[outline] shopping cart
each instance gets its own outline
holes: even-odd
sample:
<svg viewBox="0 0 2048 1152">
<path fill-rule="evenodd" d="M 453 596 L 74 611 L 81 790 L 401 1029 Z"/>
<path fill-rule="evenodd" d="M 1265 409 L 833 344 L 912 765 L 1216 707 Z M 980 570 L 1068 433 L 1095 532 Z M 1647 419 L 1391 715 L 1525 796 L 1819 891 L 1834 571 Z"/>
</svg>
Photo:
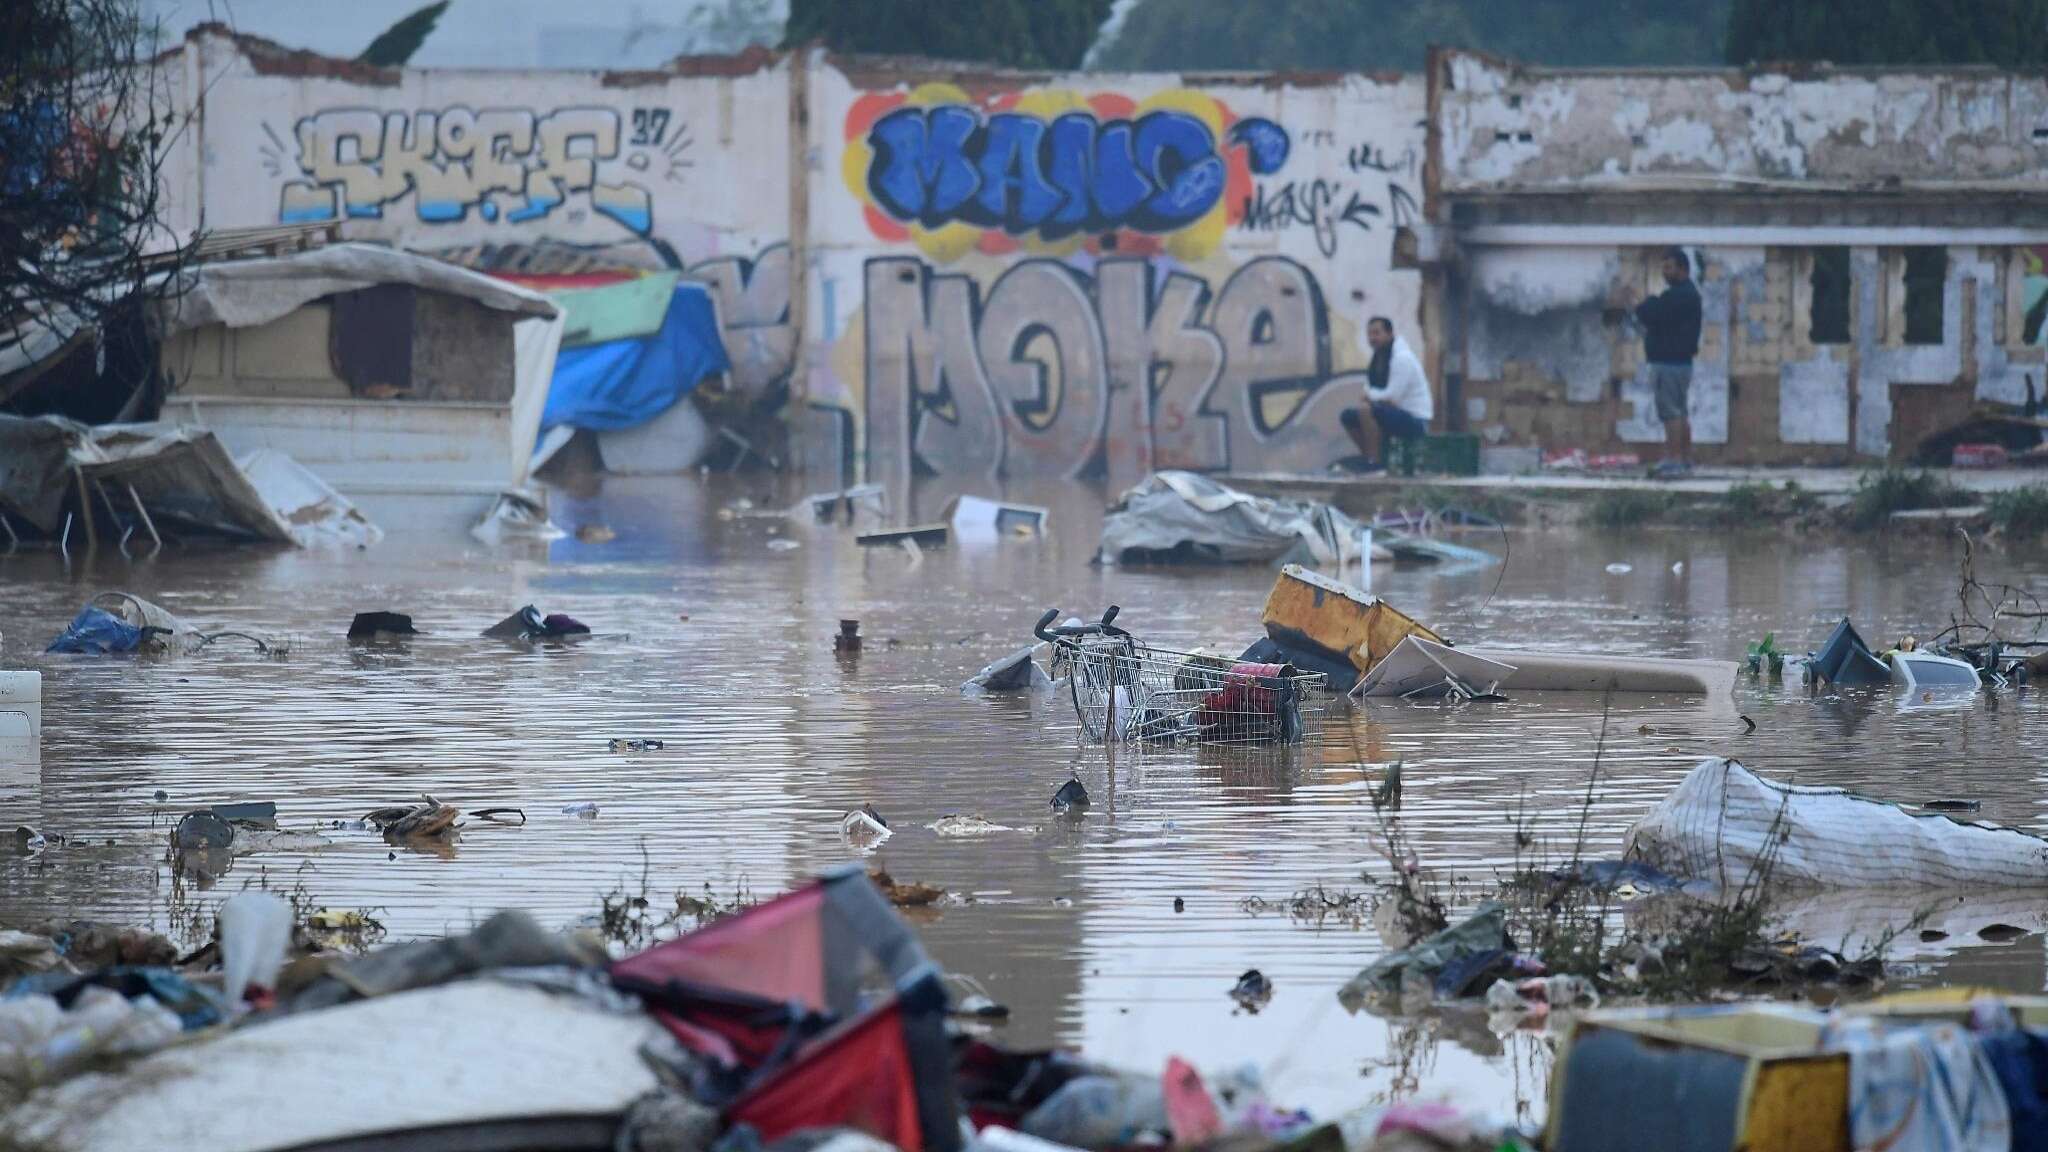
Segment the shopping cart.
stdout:
<svg viewBox="0 0 2048 1152">
<path fill-rule="evenodd" d="M 1083 740 L 1090 743 L 1189 743 L 1223 745 L 1291 745 L 1320 742 L 1329 695 L 1324 674 L 1299 672 L 1292 665 L 1251 663 L 1205 654 L 1170 650 L 1146 644 L 1113 623 L 1119 609 L 1111 605 L 1098 623 L 1052 626 L 1059 610 L 1049 610 L 1033 629 L 1036 637 L 1053 645 L 1052 668 L 1055 676 L 1065 675 Z"/>
</svg>

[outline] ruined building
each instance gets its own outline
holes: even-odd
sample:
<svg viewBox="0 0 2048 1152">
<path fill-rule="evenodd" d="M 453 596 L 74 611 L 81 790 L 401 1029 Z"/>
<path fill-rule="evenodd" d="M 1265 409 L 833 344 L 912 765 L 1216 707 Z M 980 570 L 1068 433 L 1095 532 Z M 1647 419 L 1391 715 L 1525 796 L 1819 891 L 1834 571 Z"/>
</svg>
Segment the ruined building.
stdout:
<svg viewBox="0 0 2048 1152">
<path fill-rule="evenodd" d="M 1365 319 L 1384 314 L 1421 350 L 1439 390 L 1440 422 L 1478 434 L 1497 463 L 1570 448 L 1613 452 L 1656 438 L 1635 335 L 1609 305 L 1624 284 L 1653 289 L 1655 252 L 1682 243 L 1700 258 L 1708 324 L 1692 401 L 1703 461 L 1852 463 L 1904 457 L 1983 403 L 2048 398 L 2042 378 L 2043 227 L 2048 81 L 1984 71 L 1549 71 L 1444 51 L 1423 75 L 1034 74 L 809 52 L 686 59 L 646 72 L 377 69 L 205 28 L 167 59 L 178 100 L 204 111 L 170 170 L 182 229 L 335 220 L 345 237 L 404 246 L 493 272 L 665 267 L 704 282 L 713 293 L 739 399 L 782 416 L 788 458 L 825 477 L 1099 476 L 1118 485 L 1159 466 L 1225 471 L 1317 471 L 1350 449 L 1336 414 L 1358 401 Z"/>
</svg>

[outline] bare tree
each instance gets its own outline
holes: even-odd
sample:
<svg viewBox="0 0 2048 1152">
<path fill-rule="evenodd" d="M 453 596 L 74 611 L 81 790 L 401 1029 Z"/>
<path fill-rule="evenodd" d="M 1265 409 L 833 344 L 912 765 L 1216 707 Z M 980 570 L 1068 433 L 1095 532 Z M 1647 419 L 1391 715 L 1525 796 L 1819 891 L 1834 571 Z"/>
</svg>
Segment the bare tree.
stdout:
<svg viewBox="0 0 2048 1152">
<path fill-rule="evenodd" d="M 96 340 L 101 374 L 115 359 L 146 370 L 148 338 L 142 321 L 144 289 L 154 275 L 175 269 L 183 244 L 166 225 L 165 161 L 183 128 L 171 94 L 175 74 L 159 63 L 132 0 L 8 0 L 0 5 L 0 399 L 6 396 L 8 371 L 33 373 L 82 341 Z"/>
</svg>

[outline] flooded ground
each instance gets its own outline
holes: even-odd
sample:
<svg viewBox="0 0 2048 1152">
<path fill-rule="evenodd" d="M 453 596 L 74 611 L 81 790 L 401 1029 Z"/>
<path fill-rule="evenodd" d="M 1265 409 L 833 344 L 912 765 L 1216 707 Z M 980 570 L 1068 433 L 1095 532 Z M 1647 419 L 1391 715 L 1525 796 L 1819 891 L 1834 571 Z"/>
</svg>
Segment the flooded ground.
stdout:
<svg viewBox="0 0 2048 1152">
<path fill-rule="evenodd" d="M 1540 1114 L 1549 1053 L 1541 1036 L 1493 1037 L 1480 1018 L 1385 1019 L 1345 1013 L 1334 991 L 1383 949 L 1371 923 L 1304 923 L 1242 907 L 1316 884 L 1357 890 L 1386 875 L 1362 764 L 1407 763 L 1403 825 L 1427 867 L 1483 880 L 1512 860 L 1517 809 L 1554 841 L 1572 836 L 1602 723 L 1599 700 L 1559 698 L 1470 707 L 1376 706 L 1334 726 L 1321 754 L 1257 762 L 1179 751 L 1116 759 L 1079 747 L 1067 699 L 962 699 L 957 687 L 986 661 L 1021 644 L 1044 607 L 1092 614 L 1114 601 L 1128 626 L 1163 644 L 1239 647 L 1254 637 L 1271 570 L 1124 570 L 1091 566 L 1101 497 L 1077 488 L 1053 494 L 1055 534 L 925 554 L 860 549 L 833 530 L 782 529 L 801 549 L 774 551 L 773 522 L 716 515 L 737 496 L 775 503 L 762 485 L 616 479 L 589 499 L 557 496 L 558 523 L 608 525 L 615 539 L 497 550 L 402 525 L 370 552 L 172 551 L 137 565 L 104 554 L 91 566 L 39 552 L 0 557 L 0 666 L 45 672 L 41 767 L 0 767 L 0 819 L 85 839 L 89 846 L 0 859 L 0 924 L 65 914 L 202 932 L 219 897 L 260 878 L 336 907 L 373 907 L 395 938 L 443 933 L 510 905 L 568 925 L 619 886 L 761 894 L 854 856 L 837 832 L 844 811 L 869 801 L 899 830 L 874 858 L 896 875 L 976 897 L 919 922 L 934 956 L 1014 1008 L 1009 1042 L 1074 1044 L 1100 1059 L 1154 1068 L 1173 1052 L 1216 1067 L 1256 1062 L 1282 1097 L 1322 1111 L 1417 1094 L 1527 1116 Z M 1374 589 L 1459 640 L 1733 659 L 1767 630 L 1802 652 L 1846 611 L 1874 642 L 1947 624 L 1959 552 L 1945 541 L 1830 543 L 1760 534 L 1517 534 L 1506 567 L 1455 575 L 1381 566 Z M 1587 837 L 1611 856 L 1626 826 L 1705 753 L 1733 754 L 1762 771 L 1903 800 L 1978 798 L 1986 818 L 2048 830 L 2040 698 L 2022 693 L 1949 710 L 1881 691 L 1843 698 L 1744 684 L 1734 702 L 1616 701 Z M 191 805 L 271 798 L 291 828 L 347 819 L 424 793 L 464 807 L 522 806 L 526 827 L 472 826 L 445 856 L 390 851 L 372 832 L 333 831 L 326 851 L 243 859 L 211 892 L 175 884 L 163 857 L 168 822 Z M 283 661 L 228 648 L 164 662 L 42 657 L 39 649 L 95 590 L 131 589 L 207 627 L 241 626 L 295 637 Z M 2048 987 L 2041 934 L 1994 946 L 1965 935 L 1900 946 L 1912 981 Z M 474 638 L 480 630 L 526 602 L 586 620 L 600 635 L 572 649 L 528 649 Z M 409 611 L 428 634 L 402 650 L 352 650 L 341 638 L 354 611 Z M 941 838 L 924 826 L 948 813 L 976 813 L 1021 831 L 973 839 Z M 1274 980 L 1275 999 L 1256 1017 L 1238 1012 L 1225 993 L 1250 966 Z M 1077 825 L 1054 820 L 1047 800 L 1074 773 L 1097 799 Z M 2048 924 L 2047 896 L 1967 910 L 2033 930 Z M 2026 584 L 2041 555 L 1979 554 L 1979 576 Z M 1793 911 L 1828 931 L 1870 918 L 1870 906 L 1829 902 Z M 835 658 L 830 637 L 840 617 L 860 618 L 869 643 L 858 662 Z M 662 752 L 613 755 L 610 737 L 660 738 Z M 580 801 L 600 806 L 594 821 L 562 813 Z"/>
</svg>

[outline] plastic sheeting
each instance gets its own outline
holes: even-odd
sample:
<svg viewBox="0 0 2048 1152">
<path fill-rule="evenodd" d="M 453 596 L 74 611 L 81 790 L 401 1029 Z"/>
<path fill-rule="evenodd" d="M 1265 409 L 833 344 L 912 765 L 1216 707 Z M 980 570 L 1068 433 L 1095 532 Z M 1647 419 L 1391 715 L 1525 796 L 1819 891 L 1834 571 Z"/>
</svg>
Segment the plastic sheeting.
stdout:
<svg viewBox="0 0 2048 1152">
<path fill-rule="evenodd" d="M 1356 1003 L 1378 995 L 1398 995 L 1409 989 L 1432 989 L 1437 975 L 1446 967 L 1465 958 L 1503 948 L 1506 937 L 1506 916 L 1504 906 L 1490 901 L 1480 906 L 1469 918 L 1407 948 L 1384 956 L 1349 981 L 1339 992 L 1340 1002 Z"/>
<path fill-rule="evenodd" d="M 553 318 L 529 318 L 513 324 L 515 378 L 510 427 L 510 475 L 507 486 L 515 489 L 525 486 L 534 466 L 534 446 L 541 430 L 542 414 L 549 401 L 565 325 L 564 319 L 558 316 Z"/>
<path fill-rule="evenodd" d="M 2048 840 L 2011 828 L 1910 811 L 1898 805 L 1863 798 L 1838 788 L 1793 786 L 1761 778 L 1731 759 L 1706 759 L 1629 832 L 1624 853 L 1684 880 L 1700 880 L 1728 890 L 1767 876 L 1774 886 L 1832 888 L 2048 888 Z"/>
<path fill-rule="evenodd" d="M 158 310 L 164 336 L 215 323 L 237 328 L 268 324 L 324 297 L 389 284 L 406 284 L 421 289 L 465 297 L 491 309 L 547 319 L 558 318 L 558 308 L 543 294 L 430 257 L 362 243 L 340 243 L 282 256 L 201 264 L 175 273 L 176 283 L 162 286 Z"/>
<path fill-rule="evenodd" d="M 1298 549 L 1317 565 L 1331 564 L 1354 552 L 1362 527 L 1347 515 L 1325 504 L 1256 496 L 1233 489 L 1205 476 L 1183 471 L 1163 471 L 1150 476 L 1124 493 L 1117 507 L 1104 519 L 1099 557 L 1106 563 L 1126 563 L 1150 560 L 1187 560 L 1224 563 L 1268 562 L 1286 559 Z"/>
<path fill-rule="evenodd" d="M 289 456 L 271 449 L 259 449 L 240 458 L 236 463 L 270 509 L 289 526 L 291 536 L 302 548 L 329 543 L 365 547 L 381 540 L 384 533 L 343 496 Z"/>
<path fill-rule="evenodd" d="M 612 431 L 635 427 L 653 419 L 695 388 L 704 378 L 727 371 L 729 367 L 710 296 L 701 284 L 679 284 L 673 293 L 663 327 L 650 338 L 607 342 L 559 351 L 539 430 L 565 425 L 598 431 Z"/>
</svg>

